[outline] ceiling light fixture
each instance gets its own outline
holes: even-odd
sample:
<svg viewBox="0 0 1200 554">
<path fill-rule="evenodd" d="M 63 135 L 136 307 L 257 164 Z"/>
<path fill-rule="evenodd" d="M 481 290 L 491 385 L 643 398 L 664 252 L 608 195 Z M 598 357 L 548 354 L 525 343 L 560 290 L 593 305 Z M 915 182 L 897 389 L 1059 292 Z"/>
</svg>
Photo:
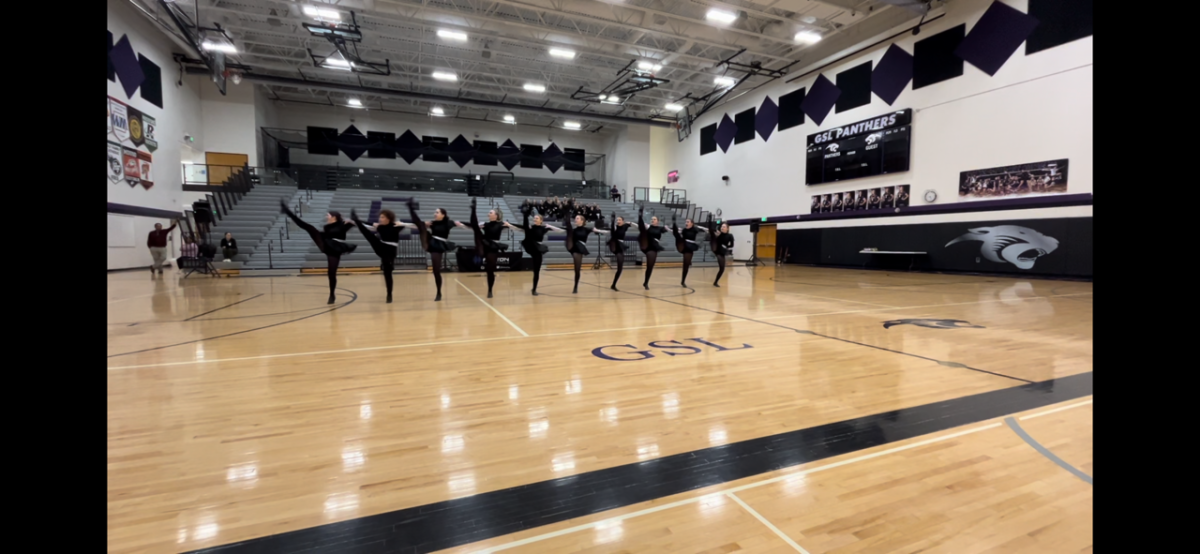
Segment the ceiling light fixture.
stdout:
<svg viewBox="0 0 1200 554">
<path fill-rule="evenodd" d="M 718 86 L 731 87 L 735 85 L 736 81 L 734 78 L 725 76 L 719 76 L 714 79 L 714 84 Z"/>
<path fill-rule="evenodd" d="M 446 30 L 442 29 L 437 31 L 437 36 L 443 38 L 461 41 L 465 41 L 468 40 L 468 35 L 463 32 L 450 30 Z"/>
<path fill-rule="evenodd" d="M 670 103 L 665 105 L 665 109 L 675 112 L 681 111 L 684 107 L 682 105 L 675 103 Z"/>
<path fill-rule="evenodd" d="M 340 13 L 334 10 L 319 8 L 312 6 L 305 6 L 302 11 L 308 16 L 320 19 L 333 20 L 340 21 Z"/>
<path fill-rule="evenodd" d="M 503 119 L 506 123 L 515 123 L 515 117 L 512 115 L 505 115 L 504 114 Z"/>
<path fill-rule="evenodd" d="M 356 107 L 361 107 L 362 103 L 359 99 L 355 98 L 349 98 L 347 103 L 351 106 Z"/>
<path fill-rule="evenodd" d="M 706 14 L 706 19 L 720 23 L 725 24 L 731 23 L 737 19 L 737 15 L 733 13 L 715 8 L 710 8 Z"/>
<path fill-rule="evenodd" d="M 222 42 L 206 41 L 202 44 L 202 48 L 207 51 L 217 51 L 229 54 L 236 54 L 237 50 L 234 45 Z"/>
<path fill-rule="evenodd" d="M 604 101 L 609 97 L 605 94 L 601 94 L 597 97 L 600 101 Z"/>
<path fill-rule="evenodd" d="M 557 48 L 550 48 L 549 52 L 551 56 L 567 59 L 572 59 L 577 55 L 573 50 Z"/>
<path fill-rule="evenodd" d="M 526 91 L 538 93 L 544 93 L 546 89 L 544 85 L 532 83 L 526 83 L 523 87 Z"/>
<path fill-rule="evenodd" d="M 822 38 L 820 34 L 812 31 L 799 31 L 794 37 L 795 42 L 810 45 L 819 42 Z"/>
<path fill-rule="evenodd" d="M 442 71 L 435 71 L 432 73 L 432 77 L 437 80 L 446 81 L 457 81 L 457 77 L 455 73 Z"/>
<path fill-rule="evenodd" d="M 352 67 L 352 63 L 340 57 L 327 57 L 322 63 L 322 67 L 334 69 L 350 71 Z"/>
<path fill-rule="evenodd" d="M 582 127 L 580 123 L 571 121 L 567 121 L 563 123 L 564 128 L 571 130 L 580 130 Z"/>
<path fill-rule="evenodd" d="M 440 107 L 432 107 L 431 110 L 431 114 L 435 116 L 443 116 L 444 114 L 444 109 Z"/>
<path fill-rule="evenodd" d="M 661 64 L 656 64 L 652 62 L 648 61 L 643 61 L 638 63 L 638 69 L 643 71 L 654 72 L 661 70 L 662 66 Z"/>
</svg>

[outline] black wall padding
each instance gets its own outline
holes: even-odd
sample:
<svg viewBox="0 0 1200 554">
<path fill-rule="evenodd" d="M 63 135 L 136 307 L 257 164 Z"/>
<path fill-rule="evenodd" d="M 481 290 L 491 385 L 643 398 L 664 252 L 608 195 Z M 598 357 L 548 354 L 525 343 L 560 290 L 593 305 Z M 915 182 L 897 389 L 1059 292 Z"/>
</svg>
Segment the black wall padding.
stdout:
<svg viewBox="0 0 1200 554">
<path fill-rule="evenodd" d="M 836 114 L 869 104 L 871 99 L 871 85 L 872 63 L 869 61 L 839 73 L 836 77 L 836 86 L 842 91 L 836 102 Z"/>
<path fill-rule="evenodd" d="M 805 116 L 800 106 L 804 99 L 806 94 L 806 88 L 800 88 L 800 89 L 784 95 L 779 98 L 779 115 L 778 130 L 780 131 L 805 124 Z"/>
<path fill-rule="evenodd" d="M 700 131 L 700 154 L 703 155 L 717 151 L 717 146 L 715 138 L 717 126 L 716 123 L 703 127 Z"/>
<path fill-rule="evenodd" d="M 964 61 L 954 53 L 965 36 L 966 25 L 962 24 L 914 43 L 913 86 L 914 90 L 961 76 L 964 70 Z"/>
<path fill-rule="evenodd" d="M 150 103 L 160 108 L 163 108 L 162 82 L 161 70 L 159 66 L 141 54 L 138 54 L 139 64 L 146 78 L 140 86 L 140 93 L 141 97 Z"/>
<path fill-rule="evenodd" d="M 520 167 L 525 168 L 530 168 L 539 169 L 543 168 L 543 164 L 541 160 L 541 156 L 543 152 L 543 147 L 539 145 L 521 144 L 520 146 L 521 156 Z"/>
<path fill-rule="evenodd" d="M 422 136 L 422 142 L 426 150 L 422 155 L 422 160 L 429 162 L 438 162 L 449 163 L 449 156 L 445 153 L 448 145 L 449 141 L 446 137 L 426 136 Z"/>
<path fill-rule="evenodd" d="M 755 119 L 755 109 L 752 108 L 736 114 L 734 122 L 737 128 L 735 136 L 735 145 L 755 139 L 756 134 Z"/>
<path fill-rule="evenodd" d="M 498 146 L 496 142 L 475 140 L 473 143 L 477 151 L 472 162 L 476 165 L 489 166 L 497 166 L 497 160 L 496 156 Z"/>
<path fill-rule="evenodd" d="M 1040 22 L 1025 42 L 1025 54 L 1028 55 L 1093 35 L 1093 4 L 1092 0 L 1029 0 L 1028 14 Z"/>
<path fill-rule="evenodd" d="M 586 155 L 585 149 L 565 148 L 563 152 L 563 156 L 565 163 L 565 170 L 570 171 L 579 171 L 581 172 L 585 170 L 585 153 Z"/>
<path fill-rule="evenodd" d="M 367 131 L 367 137 L 370 145 L 367 151 L 368 158 L 375 158 L 396 159 L 396 137 L 394 133 L 383 132 Z"/>
<path fill-rule="evenodd" d="M 336 128 L 325 128 L 308 126 L 307 131 L 308 152 L 311 154 L 328 155 L 336 155 L 340 152 L 336 142 L 339 133 Z"/>
</svg>

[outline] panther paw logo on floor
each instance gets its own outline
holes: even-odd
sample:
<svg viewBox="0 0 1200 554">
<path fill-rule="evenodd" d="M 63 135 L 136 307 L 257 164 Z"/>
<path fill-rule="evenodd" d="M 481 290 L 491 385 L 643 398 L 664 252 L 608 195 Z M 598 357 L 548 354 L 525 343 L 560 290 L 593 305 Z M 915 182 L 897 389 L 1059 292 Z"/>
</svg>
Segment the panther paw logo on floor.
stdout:
<svg viewBox="0 0 1200 554">
<path fill-rule="evenodd" d="M 938 329 L 951 329 L 972 328 L 981 329 L 985 327 L 972 324 L 966 321 L 951 319 L 901 319 L 897 320 L 887 321 L 883 323 L 884 329 L 899 325 L 913 325 L 927 328 Z"/>
</svg>

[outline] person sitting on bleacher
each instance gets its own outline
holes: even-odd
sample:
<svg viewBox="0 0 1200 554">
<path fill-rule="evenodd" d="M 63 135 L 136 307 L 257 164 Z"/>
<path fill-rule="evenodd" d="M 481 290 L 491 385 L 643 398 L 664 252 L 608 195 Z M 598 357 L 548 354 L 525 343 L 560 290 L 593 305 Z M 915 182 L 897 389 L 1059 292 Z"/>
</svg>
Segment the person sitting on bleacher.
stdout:
<svg viewBox="0 0 1200 554">
<path fill-rule="evenodd" d="M 224 262 L 231 262 L 231 260 L 238 252 L 236 240 L 232 236 L 232 234 L 227 232 L 220 242 L 220 247 L 223 253 Z"/>
<path fill-rule="evenodd" d="M 614 184 L 610 190 L 610 196 L 612 201 L 621 202 L 621 195 L 619 190 Z"/>
</svg>

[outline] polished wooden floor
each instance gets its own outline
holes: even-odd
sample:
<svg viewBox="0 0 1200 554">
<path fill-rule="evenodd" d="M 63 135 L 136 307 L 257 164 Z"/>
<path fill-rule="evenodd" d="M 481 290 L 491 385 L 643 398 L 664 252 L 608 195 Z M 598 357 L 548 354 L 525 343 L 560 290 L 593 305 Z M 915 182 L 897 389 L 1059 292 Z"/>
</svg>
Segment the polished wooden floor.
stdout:
<svg viewBox="0 0 1200 554">
<path fill-rule="evenodd" d="M 570 271 L 544 271 L 538 297 L 529 295 L 530 274 L 501 274 L 491 301 L 482 275 L 446 273 L 443 302 L 433 303 L 434 279 L 427 273 L 397 274 L 395 302 L 386 305 L 381 275 L 341 275 L 338 303 L 328 307 L 323 276 L 217 279 L 125 273 L 108 275 L 108 543 L 110 552 L 177 552 L 213 546 L 561 477 L 768 435 L 1092 371 L 1092 284 L 1079 282 L 789 267 L 732 268 L 727 270 L 720 289 L 710 285 L 717 268 L 692 268 L 688 290 L 678 285 L 680 269 L 659 268 L 648 291 L 641 290 L 642 270 L 626 270 L 619 292 L 608 290 L 612 271 L 585 271 L 578 295 L 571 295 Z M 461 548 L 463 552 L 512 544 L 521 551 L 806 552 L 1077 552 L 1091 547 L 1091 487 L 1042 456 L 1002 423 L 981 431 L 823 471 L 785 479 L 740 492 L 703 491 L 712 497 L 623 520 L 606 513 Z M 1021 422 L 1031 436 L 1091 475 L 1091 406 L 1079 406 Z M 914 320 L 959 320 L 973 327 L 947 329 Z M 518 545 L 513 542 L 591 524 L 587 529 Z M 669 350 L 673 340 L 699 348 Z M 613 514 L 645 511 L 638 505 Z"/>
</svg>

